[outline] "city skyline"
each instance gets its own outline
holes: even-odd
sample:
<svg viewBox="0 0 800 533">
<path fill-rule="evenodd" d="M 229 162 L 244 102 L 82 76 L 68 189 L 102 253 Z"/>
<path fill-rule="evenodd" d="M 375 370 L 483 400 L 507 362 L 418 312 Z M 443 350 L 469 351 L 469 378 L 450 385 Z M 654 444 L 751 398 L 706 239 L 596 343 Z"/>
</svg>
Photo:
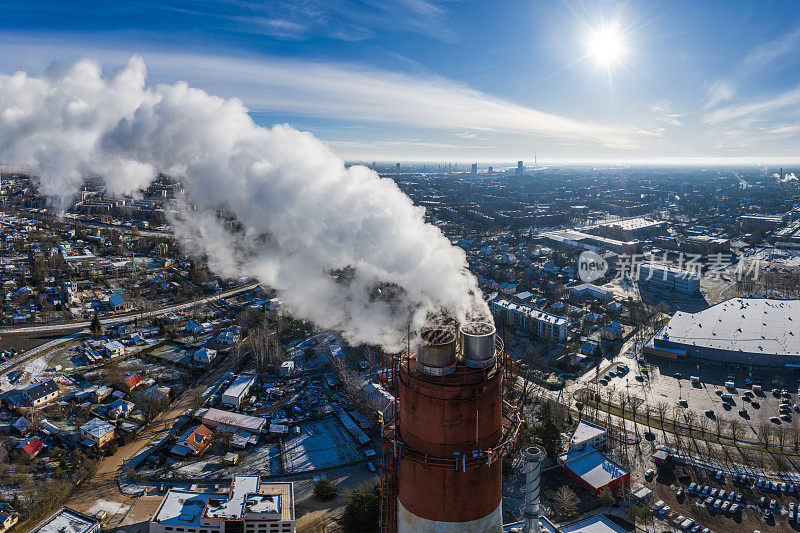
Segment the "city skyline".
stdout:
<svg viewBox="0 0 800 533">
<path fill-rule="evenodd" d="M 180 2 L 96 5 L 79 10 L 51 1 L 8 7 L 0 29 L 0 42 L 6 52 L 0 60 L 2 75 L 22 70 L 33 76 L 86 57 L 96 61 L 106 70 L 118 70 L 131 55 L 141 55 L 147 64 L 149 85 L 182 81 L 227 98 L 240 97 L 258 124 L 287 123 L 317 135 L 345 160 L 528 162 L 537 151 L 541 163 L 590 162 L 709 164 L 796 164 L 800 159 L 794 152 L 800 132 L 795 120 L 800 109 L 800 75 L 795 70 L 800 44 L 800 8 L 788 2 L 756 7 L 744 2 L 712 5 L 597 2 L 550 4 L 511 2 L 495 7 L 476 2 L 400 1 L 395 2 L 191 3 Z"/>
</svg>

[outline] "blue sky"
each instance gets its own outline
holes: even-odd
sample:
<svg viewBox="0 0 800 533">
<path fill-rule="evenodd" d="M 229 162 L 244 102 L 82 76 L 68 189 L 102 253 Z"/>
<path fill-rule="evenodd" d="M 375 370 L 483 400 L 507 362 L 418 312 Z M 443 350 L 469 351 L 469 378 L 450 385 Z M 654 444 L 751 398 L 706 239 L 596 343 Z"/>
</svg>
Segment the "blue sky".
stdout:
<svg viewBox="0 0 800 533">
<path fill-rule="evenodd" d="M 287 123 L 318 135 L 340 155 L 351 160 L 475 161 L 492 162 L 530 160 L 535 149 L 542 162 L 606 161 L 798 163 L 800 155 L 800 3 L 720 1 L 562 2 L 555 1 L 311 0 L 261 2 L 233 1 L 4 2 L 0 0 L 0 74 L 23 70 L 39 76 L 53 63 L 92 57 L 110 71 L 121 67 L 127 57 L 138 53 L 147 61 L 150 84 L 184 81 L 220 96 L 241 98 L 260 124 Z M 593 55 L 592 36 L 607 27 L 623 48 L 615 61 L 607 62 Z"/>
</svg>

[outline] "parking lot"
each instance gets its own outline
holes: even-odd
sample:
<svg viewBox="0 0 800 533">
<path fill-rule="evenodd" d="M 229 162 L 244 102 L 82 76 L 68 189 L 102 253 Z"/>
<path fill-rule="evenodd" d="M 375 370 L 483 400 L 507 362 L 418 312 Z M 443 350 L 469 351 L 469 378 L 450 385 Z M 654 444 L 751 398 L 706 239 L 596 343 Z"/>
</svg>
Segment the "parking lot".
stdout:
<svg viewBox="0 0 800 533">
<path fill-rule="evenodd" d="M 605 387 L 625 391 L 644 400 L 653 408 L 660 402 L 668 404 L 670 408 L 679 405 L 695 412 L 698 417 L 704 417 L 713 422 L 714 418 L 739 421 L 746 427 L 752 428 L 749 435 L 745 431 L 744 438 L 751 438 L 762 424 L 800 429 L 800 412 L 795 407 L 798 401 L 797 392 L 798 382 L 797 375 L 771 369 L 750 370 L 747 365 L 736 367 L 711 366 L 707 361 L 676 361 L 647 357 L 645 364 L 632 359 L 625 361 L 630 370 L 622 375 L 607 376 Z M 760 383 L 763 391 L 754 393 L 751 389 L 754 383 Z M 772 393 L 774 387 L 789 394 L 776 396 Z M 781 412 L 780 403 L 785 400 L 790 407 Z M 734 388 L 726 387 L 726 382 L 733 380 Z M 693 383 L 691 377 L 699 377 L 699 382 Z"/>
<path fill-rule="evenodd" d="M 701 526 L 697 530 L 707 527 L 711 530 L 729 532 L 764 530 L 800 530 L 797 520 L 797 499 L 800 486 L 774 482 L 769 484 L 764 480 L 751 477 L 741 477 L 737 474 L 702 469 L 689 466 L 678 466 L 673 469 L 668 467 L 660 467 L 653 485 L 655 495 L 652 507 L 658 519 L 680 530 L 688 518 L 694 522 L 689 528 L 691 532 L 697 523 Z"/>
</svg>

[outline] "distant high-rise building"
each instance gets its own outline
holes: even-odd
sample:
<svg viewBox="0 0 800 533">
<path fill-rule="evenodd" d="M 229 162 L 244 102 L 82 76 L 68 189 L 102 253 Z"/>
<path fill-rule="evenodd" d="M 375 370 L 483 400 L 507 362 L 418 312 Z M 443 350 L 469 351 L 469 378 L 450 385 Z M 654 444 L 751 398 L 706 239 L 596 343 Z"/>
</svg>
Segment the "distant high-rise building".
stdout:
<svg viewBox="0 0 800 533">
<path fill-rule="evenodd" d="M 519 175 L 523 174 L 524 172 L 524 168 L 523 161 L 518 161 L 516 173 Z"/>
<path fill-rule="evenodd" d="M 478 167 L 477 163 L 473 163 L 471 169 L 471 174 L 472 176 L 476 176 L 477 174 L 477 167 Z"/>
<path fill-rule="evenodd" d="M 375 161 L 373 161 L 372 164 L 372 169 L 376 169 L 377 166 Z"/>
<path fill-rule="evenodd" d="M 398 170 L 399 172 L 400 168 L 400 163 L 398 163 L 400 162 L 396 163 L 396 170 Z"/>
<path fill-rule="evenodd" d="M 493 167 L 491 166 L 489 166 L 487 170 L 488 175 L 489 174 L 493 174 Z"/>
</svg>

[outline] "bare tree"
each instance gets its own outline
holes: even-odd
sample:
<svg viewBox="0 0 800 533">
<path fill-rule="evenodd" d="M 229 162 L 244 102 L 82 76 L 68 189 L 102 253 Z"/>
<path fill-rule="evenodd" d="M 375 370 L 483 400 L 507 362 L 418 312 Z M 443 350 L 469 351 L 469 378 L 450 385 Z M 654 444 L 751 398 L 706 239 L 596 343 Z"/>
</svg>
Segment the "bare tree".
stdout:
<svg viewBox="0 0 800 533">
<path fill-rule="evenodd" d="M 785 427 L 782 425 L 777 428 L 776 434 L 779 445 L 782 451 L 784 447 L 786 442 L 787 434 Z"/>
<path fill-rule="evenodd" d="M 635 434 L 639 435 L 638 434 L 637 415 L 637 410 L 641 407 L 641 403 L 637 401 L 633 401 L 631 405 L 632 416 Z"/>
<path fill-rule="evenodd" d="M 793 448 L 796 454 L 800 449 L 800 430 L 796 426 L 792 426 L 791 430 L 791 439 Z"/>
<path fill-rule="evenodd" d="M 785 457 L 782 453 L 778 453 L 773 455 L 773 459 L 775 466 L 776 471 L 780 474 L 786 472 L 787 463 Z"/>
<path fill-rule="evenodd" d="M 763 424 L 758 427 L 757 432 L 757 437 L 760 443 L 763 445 L 765 449 L 768 449 L 771 439 L 773 431 L 771 425 Z"/>
<path fill-rule="evenodd" d="M 665 417 L 668 407 L 668 406 L 665 402 L 661 401 L 656 406 L 656 410 L 658 414 L 659 419 L 662 430 L 662 434 L 665 431 L 664 426 Z"/>
<path fill-rule="evenodd" d="M 693 432 L 693 428 L 695 423 L 697 419 L 697 416 L 695 412 L 687 408 L 684 412 L 683 417 L 687 427 L 688 433 L 690 437 L 694 438 Z"/>
<path fill-rule="evenodd" d="M 557 489 L 553 498 L 557 510 L 566 517 L 574 515 L 577 511 L 579 500 L 574 491 L 568 485 L 564 485 Z"/>
<path fill-rule="evenodd" d="M 740 437 L 743 430 L 743 424 L 738 420 L 735 419 L 730 421 L 729 426 L 729 432 L 735 445 Z"/>
<path fill-rule="evenodd" d="M 725 422 L 725 420 L 719 417 L 715 417 L 714 420 L 715 429 L 716 435 L 718 442 L 720 441 L 722 434 L 724 430 Z"/>
<path fill-rule="evenodd" d="M 699 429 L 701 432 L 701 437 L 704 441 L 705 439 L 707 431 L 708 433 L 709 426 L 709 422 L 708 418 L 704 417 L 700 417 L 698 423 Z"/>
</svg>

